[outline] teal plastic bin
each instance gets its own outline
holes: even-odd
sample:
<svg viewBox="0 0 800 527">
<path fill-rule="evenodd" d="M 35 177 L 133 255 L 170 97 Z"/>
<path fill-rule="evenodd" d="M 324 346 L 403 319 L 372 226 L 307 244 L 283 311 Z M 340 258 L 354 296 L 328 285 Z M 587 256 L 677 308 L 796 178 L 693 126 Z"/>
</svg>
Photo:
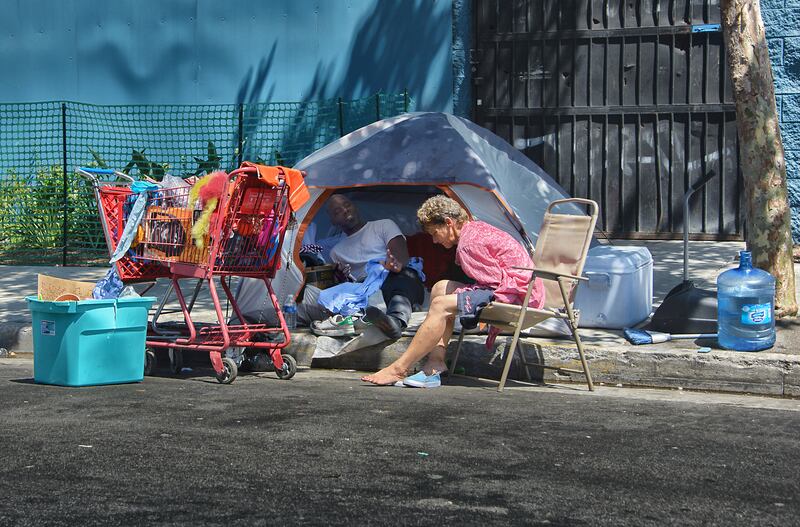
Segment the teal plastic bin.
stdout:
<svg viewBox="0 0 800 527">
<path fill-rule="evenodd" d="M 34 357 L 34 382 L 66 386 L 84 386 L 138 382 L 143 381 L 148 311 L 157 298 L 151 297 L 127 297 L 118 299 L 71 301 L 43 301 L 29 295 L 26 299 L 32 314 Z"/>
</svg>

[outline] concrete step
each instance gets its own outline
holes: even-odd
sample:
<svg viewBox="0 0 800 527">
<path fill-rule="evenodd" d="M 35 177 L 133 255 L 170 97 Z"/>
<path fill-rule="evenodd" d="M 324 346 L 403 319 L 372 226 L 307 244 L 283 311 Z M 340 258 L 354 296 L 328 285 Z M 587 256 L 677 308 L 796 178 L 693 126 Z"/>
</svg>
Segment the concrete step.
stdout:
<svg viewBox="0 0 800 527">
<path fill-rule="evenodd" d="M 715 349 L 710 353 L 699 353 L 675 342 L 646 346 L 633 346 L 608 340 L 602 342 L 588 337 L 585 343 L 587 360 L 595 385 L 615 385 L 754 394 L 787 397 L 800 397 L 800 356 L 774 352 L 744 353 Z M 404 337 L 388 344 L 384 343 L 329 358 L 313 358 L 317 345 L 317 337 L 302 329 L 294 333 L 288 351 L 303 367 L 375 371 L 392 363 L 406 350 L 412 337 Z M 498 337 L 494 352 L 489 352 L 484 345 L 485 335 L 467 335 L 456 367 L 469 376 L 499 380 L 510 337 Z M 579 370 L 581 366 L 574 343 L 570 340 L 543 340 L 522 338 L 519 344 L 527 362 Z M 584 374 L 566 373 L 532 366 L 528 368 L 533 383 L 559 383 L 572 382 L 585 387 Z M 22 356 L 29 356 L 33 351 L 30 327 L 20 327 L 14 337 L 15 345 L 2 346 Z M 525 381 L 528 377 L 521 363 L 515 356 L 509 379 Z M 448 348 L 448 361 L 453 357 L 456 344 L 454 340 Z M 12 342 L 6 335 L 2 335 L 5 343 Z"/>
</svg>

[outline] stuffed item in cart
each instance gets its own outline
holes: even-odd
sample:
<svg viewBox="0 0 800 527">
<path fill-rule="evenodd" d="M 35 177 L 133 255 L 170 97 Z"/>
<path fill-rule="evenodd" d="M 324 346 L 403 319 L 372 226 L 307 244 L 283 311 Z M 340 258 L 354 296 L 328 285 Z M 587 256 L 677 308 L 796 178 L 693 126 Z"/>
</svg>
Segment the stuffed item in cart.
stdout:
<svg viewBox="0 0 800 527">
<path fill-rule="evenodd" d="M 153 258 L 157 260 L 169 259 L 174 260 L 183 253 L 186 247 L 187 236 L 191 223 L 192 211 L 182 208 L 170 207 L 166 208 L 156 205 L 148 208 L 144 219 L 145 229 L 144 237 L 147 241 L 142 244 L 146 247 L 143 254 L 144 258 Z"/>
<path fill-rule="evenodd" d="M 219 201 L 225 191 L 228 175 L 222 171 L 216 171 L 200 179 L 190 190 L 189 199 L 189 203 L 194 203 L 199 199 L 202 206 L 202 212 L 194 223 L 191 232 L 192 238 L 196 247 L 203 249 L 207 241 L 212 215 L 216 209 Z"/>
</svg>

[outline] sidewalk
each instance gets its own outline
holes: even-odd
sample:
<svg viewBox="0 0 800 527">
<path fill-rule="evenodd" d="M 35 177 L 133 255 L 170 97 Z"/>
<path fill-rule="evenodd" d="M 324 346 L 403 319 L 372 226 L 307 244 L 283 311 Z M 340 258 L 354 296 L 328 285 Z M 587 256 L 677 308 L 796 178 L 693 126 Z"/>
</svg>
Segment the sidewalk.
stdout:
<svg viewBox="0 0 800 527">
<path fill-rule="evenodd" d="M 712 353 L 697 354 L 699 345 L 693 341 L 676 341 L 653 345 L 632 346 L 625 340 L 620 331 L 581 329 L 581 335 L 586 347 L 590 367 L 596 384 L 614 384 L 762 394 L 780 396 L 800 396 L 800 320 L 780 321 L 775 348 L 764 352 L 744 353 L 716 349 L 714 341 L 701 343 L 712 348 Z M 106 268 L 22 267 L 0 266 L 0 346 L 18 353 L 32 353 L 31 320 L 24 297 L 36 294 L 36 273 L 78 280 L 95 281 L 106 273 Z M 736 265 L 737 257 L 744 244 L 739 242 L 689 242 L 689 277 L 700 287 L 714 289 L 717 274 Z M 668 291 L 682 280 L 682 241 L 613 241 L 617 245 L 645 245 L 654 258 L 654 307 L 660 303 Z M 387 346 L 380 345 L 333 358 L 313 360 L 313 367 L 373 370 L 389 364 L 405 350 L 411 338 L 405 337 Z M 509 339 L 500 336 L 495 354 L 489 355 L 483 346 L 484 336 L 465 337 L 465 345 L 459 362 L 469 374 L 498 379 L 501 366 L 500 355 Z M 571 340 L 522 340 L 526 356 L 552 366 L 576 367 L 579 363 Z M 301 365 L 311 365 L 317 338 L 301 330 L 295 334 L 290 350 Z M 196 320 L 215 321 L 210 298 L 202 292 L 193 312 Z M 549 370 L 532 372 L 535 380 L 583 382 L 580 378 L 570 379 Z M 159 284 L 146 295 L 160 297 L 166 289 L 166 284 Z M 161 320 L 181 319 L 180 312 L 162 316 Z M 186 280 L 185 292 L 190 295 L 191 281 Z"/>
</svg>

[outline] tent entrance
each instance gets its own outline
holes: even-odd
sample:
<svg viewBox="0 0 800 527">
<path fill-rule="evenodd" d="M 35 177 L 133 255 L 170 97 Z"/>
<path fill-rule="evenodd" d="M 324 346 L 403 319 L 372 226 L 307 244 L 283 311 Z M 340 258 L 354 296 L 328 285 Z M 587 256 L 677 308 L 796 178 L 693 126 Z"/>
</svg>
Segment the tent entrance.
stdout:
<svg viewBox="0 0 800 527">
<path fill-rule="evenodd" d="M 429 235 L 423 232 L 416 218 L 416 212 L 424 201 L 434 195 L 445 194 L 457 197 L 448 188 L 426 185 L 378 185 L 344 189 L 330 190 L 320 195 L 313 208 L 315 212 L 307 215 L 304 221 L 305 228 L 302 243 L 295 248 L 295 256 L 303 245 L 314 244 L 323 248 L 322 257 L 326 263 L 330 263 L 329 251 L 345 236 L 340 230 L 331 224 L 324 205 L 333 194 L 341 194 L 347 196 L 357 207 L 361 217 L 365 222 L 389 218 L 396 223 L 407 240 L 410 256 L 422 257 L 426 278 L 425 282 L 428 289 L 438 280 L 444 278 L 462 281 L 467 279 L 455 264 L 455 250 L 435 245 Z"/>
<path fill-rule="evenodd" d="M 318 241 L 326 238 L 339 236 L 341 232 L 331 224 L 324 205 L 332 195 L 339 194 L 347 196 L 356 206 L 362 219 L 366 221 L 371 221 L 383 219 L 393 219 L 405 236 L 410 236 L 420 231 L 416 218 L 416 212 L 423 202 L 431 196 L 443 193 L 441 189 L 433 186 L 393 186 L 381 185 L 379 186 L 360 187 L 326 192 L 319 197 L 320 203 L 315 214 L 306 216 L 306 221 L 309 226 L 306 230 L 306 236 L 311 232 L 316 231 L 314 238 Z"/>
</svg>

